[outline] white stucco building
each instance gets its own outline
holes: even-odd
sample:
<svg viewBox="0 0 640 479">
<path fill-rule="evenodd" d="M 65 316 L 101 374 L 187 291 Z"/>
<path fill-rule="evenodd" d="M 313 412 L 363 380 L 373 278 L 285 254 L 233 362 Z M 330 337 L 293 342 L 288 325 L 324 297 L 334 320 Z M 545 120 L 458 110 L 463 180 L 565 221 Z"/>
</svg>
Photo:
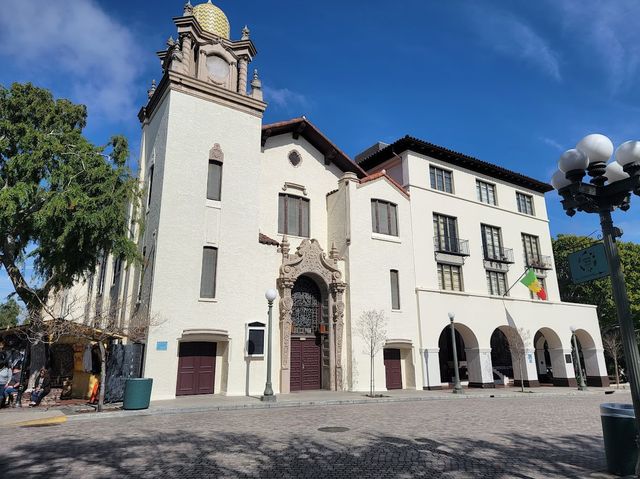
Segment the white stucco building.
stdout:
<svg viewBox="0 0 640 479">
<path fill-rule="evenodd" d="M 494 387 L 506 377 L 532 385 L 547 381 L 559 386 L 576 385 L 571 353 L 571 325 L 577 327 L 589 385 L 608 384 L 595 307 L 560 302 L 544 195 L 552 187 L 501 167 L 407 136 L 389 145 L 376 144 L 352 160 L 304 117 L 267 125 L 261 121 L 265 109 L 258 75 L 247 73 L 256 50 L 245 27 L 240 40 L 230 40 L 228 19 L 211 3 L 185 7 L 184 15 L 174 19 L 179 34 L 160 55 L 164 75 L 139 115 L 142 126 L 140 177 L 147 195 L 143 207 L 144 227 L 137 232 L 144 264 L 121 267 L 118 261 L 107 261 L 82 289 L 101 307 L 119 300 L 125 317 L 142 308 L 165 319 L 149 331 L 143 372 L 154 379 L 153 398 L 160 399 L 186 394 L 257 395 L 264 390 L 266 371 L 262 330 L 268 316 L 264 290 L 276 287 L 279 296 L 274 305 L 273 384 L 276 394 L 305 389 L 367 390 L 369 386 L 369 359 L 356 325 L 364 310 L 383 310 L 387 317 L 387 339 L 374 367 L 377 389 L 449 387 L 453 373 L 448 312 L 454 312 L 462 376 L 470 387 Z M 513 367 L 503 332 L 520 328 L 527 350 L 524 377 Z M 546 301 L 532 298 L 528 289 L 516 281 L 528 267 L 534 267 L 549 296 Z"/>
</svg>

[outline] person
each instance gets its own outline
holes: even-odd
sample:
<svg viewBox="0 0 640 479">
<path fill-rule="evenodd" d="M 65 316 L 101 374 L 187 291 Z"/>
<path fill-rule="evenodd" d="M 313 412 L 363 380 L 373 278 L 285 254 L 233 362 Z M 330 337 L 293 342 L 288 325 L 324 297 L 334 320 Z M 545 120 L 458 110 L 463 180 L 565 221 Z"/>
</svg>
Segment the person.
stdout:
<svg viewBox="0 0 640 479">
<path fill-rule="evenodd" d="M 12 376 L 9 382 L 4 389 L 4 393 L 6 397 L 11 401 L 12 395 L 18 392 L 20 387 L 21 371 L 18 367 L 14 367 Z M 15 401 L 14 406 L 15 408 Z"/>
<path fill-rule="evenodd" d="M 4 407 L 5 403 L 5 389 L 10 380 L 12 376 L 12 372 L 8 365 L 3 363 L 0 367 L 0 408 Z"/>
<path fill-rule="evenodd" d="M 39 372 L 36 378 L 34 388 L 31 393 L 31 396 L 29 406 L 34 407 L 38 406 L 43 398 L 50 392 L 50 376 L 46 368 L 42 367 Z"/>
</svg>

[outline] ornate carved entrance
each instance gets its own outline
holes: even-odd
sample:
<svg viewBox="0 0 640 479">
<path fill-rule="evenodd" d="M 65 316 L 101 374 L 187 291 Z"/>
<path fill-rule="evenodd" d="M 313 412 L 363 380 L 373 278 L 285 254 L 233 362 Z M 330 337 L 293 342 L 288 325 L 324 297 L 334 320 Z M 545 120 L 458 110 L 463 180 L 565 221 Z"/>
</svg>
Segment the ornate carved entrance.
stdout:
<svg viewBox="0 0 640 479">
<path fill-rule="evenodd" d="M 342 350 L 344 323 L 344 306 L 343 297 L 346 286 L 342 281 L 342 274 L 337 267 L 338 256 L 336 248 L 332 248 L 328 259 L 316 239 L 304 240 L 297 249 L 295 254 L 289 255 L 289 244 L 285 235 L 281 243 L 282 262 L 278 283 L 280 298 L 279 302 L 281 343 L 281 393 L 289 393 L 291 388 L 291 336 L 305 336 L 326 335 L 328 363 L 323 369 L 323 385 L 331 390 L 343 390 L 342 371 Z M 322 301 L 318 301 L 317 293 L 313 288 L 326 292 Z"/>
</svg>

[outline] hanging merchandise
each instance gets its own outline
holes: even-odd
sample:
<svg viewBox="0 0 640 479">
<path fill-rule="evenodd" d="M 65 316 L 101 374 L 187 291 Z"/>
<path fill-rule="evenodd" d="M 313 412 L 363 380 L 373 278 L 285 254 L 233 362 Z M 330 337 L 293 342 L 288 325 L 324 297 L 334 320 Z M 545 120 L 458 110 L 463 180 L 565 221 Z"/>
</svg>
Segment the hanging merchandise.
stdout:
<svg viewBox="0 0 640 479">
<path fill-rule="evenodd" d="M 83 370 L 86 372 L 91 372 L 93 368 L 92 355 L 91 345 L 89 344 L 88 343 L 84 349 L 83 358 Z"/>
</svg>

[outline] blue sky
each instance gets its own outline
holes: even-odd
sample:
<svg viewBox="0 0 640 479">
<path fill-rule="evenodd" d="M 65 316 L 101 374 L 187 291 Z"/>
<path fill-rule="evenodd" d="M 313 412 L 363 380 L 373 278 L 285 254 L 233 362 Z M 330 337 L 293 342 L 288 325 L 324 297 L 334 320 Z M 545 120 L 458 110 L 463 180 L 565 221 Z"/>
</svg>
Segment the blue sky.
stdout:
<svg viewBox="0 0 640 479">
<path fill-rule="evenodd" d="M 406 0 L 391 2 L 381 0 L 305 2 L 282 0 L 268 2 L 219 0 L 231 23 L 232 37 L 237 39 L 246 23 L 259 53 L 252 65 L 259 69 L 269 104 L 264 122 L 279 121 L 304 114 L 348 154 L 354 155 L 378 140 L 390 142 L 407 133 L 547 181 L 555 169 L 559 154 L 588 133 L 599 132 L 610 136 L 616 145 L 626 140 L 640 138 L 640 33 L 631 20 L 640 16 L 640 1 L 624 0 L 613 2 L 568 0 L 453 2 Z M 130 139 L 134 160 L 139 147 L 140 128 L 136 116 L 152 79 L 160 80 L 160 68 L 155 53 L 175 31 L 171 18 L 182 13 L 183 1 L 32 0 L 13 2 L 10 10 L 1 10 L 0 84 L 29 81 L 52 90 L 56 95 L 87 104 L 90 118 L 86 133 L 95 143 L 105 143 L 111 134 L 122 133 Z M 593 215 L 578 215 L 571 220 L 564 214 L 555 193 L 547 195 L 552 234 L 565 232 L 588 234 L 599 227 Z M 617 222 L 625 231 L 624 240 L 640 241 L 639 200 L 634 198 L 635 207 L 625 214 L 617 214 Z M 0 299 L 11 291 L 5 272 L 0 270 Z"/>
</svg>

